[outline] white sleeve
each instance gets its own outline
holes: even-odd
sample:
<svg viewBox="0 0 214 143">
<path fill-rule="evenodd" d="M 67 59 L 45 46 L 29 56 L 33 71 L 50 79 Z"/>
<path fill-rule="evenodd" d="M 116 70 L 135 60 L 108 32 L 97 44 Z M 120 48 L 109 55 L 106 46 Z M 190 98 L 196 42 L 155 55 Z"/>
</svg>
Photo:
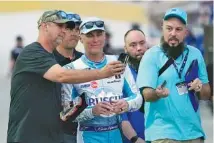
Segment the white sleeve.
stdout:
<svg viewBox="0 0 214 143">
<path fill-rule="evenodd" d="M 125 99 L 128 103 L 129 106 L 128 111 L 135 111 L 139 109 L 142 105 L 143 99 L 141 95 L 138 87 L 137 86 L 131 71 L 128 65 L 127 64 L 125 71 L 125 76 L 123 90 L 123 94 L 125 98 Z"/>
<path fill-rule="evenodd" d="M 73 95 L 72 94 L 72 93 L 74 89 L 73 85 L 72 84 L 62 83 L 61 90 L 61 102 L 63 109 L 64 110 L 68 108 L 69 105 L 70 107 L 70 103 L 72 100 L 72 96 L 75 96 Z M 72 69 L 72 64 L 71 63 L 64 66 L 63 67 L 63 68 L 68 69 Z"/>
<path fill-rule="evenodd" d="M 84 122 L 82 121 L 90 120 L 94 118 L 94 116 L 92 112 L 92 108 L 87 109 L 89 108 L 87 108 L 78 116 L 77 117 L 74 121 L 77 122 Z"/>
</svg>

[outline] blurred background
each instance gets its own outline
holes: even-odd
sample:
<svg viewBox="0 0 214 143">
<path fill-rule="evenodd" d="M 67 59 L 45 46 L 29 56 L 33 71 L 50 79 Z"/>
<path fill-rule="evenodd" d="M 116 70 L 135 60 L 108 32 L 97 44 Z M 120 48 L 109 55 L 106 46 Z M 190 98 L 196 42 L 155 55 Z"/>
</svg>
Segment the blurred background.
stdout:
<svg viewBox="0 0 214 143">
<path fill-rule="evenodd" d="M 23 45 L 27 45 L 36 40 L 38 35 L 37 22 L 39 18 L 45 10 L 54 9 L 60 9 L 69 12 L 78 13 L 83 18 L 90 16 L 96 16 L 105 20 L 106 26 L 108 31 L 105 49 L 108 53 L 118 54 L 122 52 L 124 44 L 123 37 L 126 31 L 133 27 L 137 27 L 143 30 L 146 35 L 149 47 L 150 47 L 159 43 L 162 31 L 161 30 L 161 25 L 164 14 L 168 8 L 179 7 L 187 11 L 188 15 L 188 25 L 189 33 L 185 40 L 187 44 L 192 45 L 199 49 L 203 55 L 207 65 L 210 66 L 211 73 L 213 73 L 213 1 L 168 1 L 168 2 L 156 0 L 150 1 L 132 0 L 128 0 L 124 2 L 116 1 L 70 1 L 61 2 L 55 1 L 31 1 L 24 1 L 20 2 L 16 1 L 12 2 L 0 1 L 0 20 L 1 18 L 0 27 L 1 34 L 0 47 L 0 63 L 1 67 L 0 74 L 0 106 L 1 104 L 0 113 L 1 116 L 0 121 L 0 143 L 6 143 L 6 137 L 8 118 L 8 113 L 10 98 L 9 92 L 10 90 L 10 65 L 11 51 L 16 47 L 17 37 L 21 37 Z M 201 113 L 203 126 L 207 135 L 206 143 L 213 143 L 213 117 L 211 101 L 201 101 Z M 82 45 L 79 42 L 77 50 L 84 52 Z"/>
</svg>

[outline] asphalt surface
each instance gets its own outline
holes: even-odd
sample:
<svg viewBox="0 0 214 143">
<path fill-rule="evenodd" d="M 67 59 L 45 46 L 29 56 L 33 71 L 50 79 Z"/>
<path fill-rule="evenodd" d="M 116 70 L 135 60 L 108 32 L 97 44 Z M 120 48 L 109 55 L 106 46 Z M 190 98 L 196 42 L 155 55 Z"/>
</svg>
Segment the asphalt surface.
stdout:
<svg viewBox="0 0 214 143">
<path fill-rule="evenodd" d="M 6 139 L 8 120 L 8 115 L 10 99 L 10 94 L 9 96 L 10 88 L 10 79 L 4 76 L 0 75 L 0 112 L 0 143 L 6 143 Z M 204 129 L 207 136 L 205 143 L 213 143 L 213 117 L 210 112 L 210 111 L 207 107 L 207 106 L 206 102 L 201 102 L 200 107 L 201 111 L 202 123 Z"/>
</svg>

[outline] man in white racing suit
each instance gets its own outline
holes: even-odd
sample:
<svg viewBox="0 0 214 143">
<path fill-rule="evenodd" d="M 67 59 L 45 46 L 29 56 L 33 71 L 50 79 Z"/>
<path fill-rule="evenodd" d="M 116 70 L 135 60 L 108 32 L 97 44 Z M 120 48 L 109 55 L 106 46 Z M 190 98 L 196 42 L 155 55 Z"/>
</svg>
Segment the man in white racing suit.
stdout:
<svg viewBox="0 0 214 143">
<path fill-rule="evenodd" d="M 103 79 L 79 84 L 63 84 L 62 89 L 62 104 L 65 109 L 68 102 L 73 101 L 77 101 L 78 96 L 82 94 L 82 93 L 86 93 L 85 99 L 88 106 L 75 120 L 78 122 L 77 143 L 122 143 L 122 140 L 119 128 L 120 118 L 120 114 L 126 111 L 136 111 L 141 107 L 142 103 L 142 98 L 134 79 L 130 69 L 127 65 L 124 73 L 118 76 Z M 104 55 L 103 49 L 105 42 L 105 30 L 104 21 L 98 18 L 94 17 L 90 17 L 82 22 L 80 26 L 81 40 L 84 46 L 85 50 L 85 54 L 80 58 L 64 67 L 68 69 L 101 69 L 109 62 L 117 60 L 117 56 L 111 55 Z M 122 97 L 126 94 L 125 98 Z"/>
</svg>

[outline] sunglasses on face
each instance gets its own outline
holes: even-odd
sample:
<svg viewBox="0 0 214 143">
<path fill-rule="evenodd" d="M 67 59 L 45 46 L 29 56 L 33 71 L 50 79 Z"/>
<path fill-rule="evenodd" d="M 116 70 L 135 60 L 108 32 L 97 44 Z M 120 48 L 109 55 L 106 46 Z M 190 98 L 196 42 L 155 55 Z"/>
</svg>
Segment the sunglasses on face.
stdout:
<svg viewBox="0 0 214 143">
<path fill-rule="evenodd" d="M 63 19 L 67 19 L 67 13 L 63 11 L 59 10 L 56 11 L 51 14 L 46 16 L 45 18 L 51 17 L 51 16 L 55 15 L 60 18 Z"/>
<path fill-rule="evenodd" d="M 90 29 L 94 27 L 95 24 L 98 28 L 104 27 L 104 22 L 102 21 L 95 21 L 93 22 L 88 22 L 83 25 L 84 26 L 86 27 L 84 28 Z"/>
<path fill-rule="evenodd" d="M 75 20 L 81 23 L 81 19 L 79 15 L 77 14 L 67 14 L 67 18 L 70 20 Z"/>
</svg>

